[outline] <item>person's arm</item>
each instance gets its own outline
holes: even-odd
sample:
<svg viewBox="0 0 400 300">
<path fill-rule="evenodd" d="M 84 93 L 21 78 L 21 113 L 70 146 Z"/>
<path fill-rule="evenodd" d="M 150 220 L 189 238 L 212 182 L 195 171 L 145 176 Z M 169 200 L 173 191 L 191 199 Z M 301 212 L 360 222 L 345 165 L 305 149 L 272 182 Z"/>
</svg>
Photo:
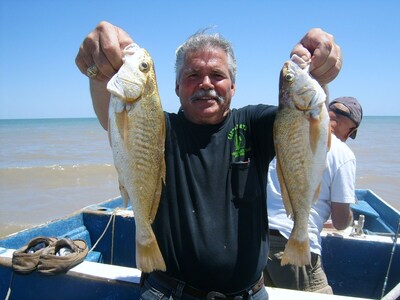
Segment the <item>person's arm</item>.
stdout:
<svg viewBox="0 0 400 300">
<path fill-rule="evenodd" d="M 110 99 L 110 94 L 107 89 L 107 81 L 99 81 L 90 79 L 90 91 L 92 99 L 93 107 L 97 117 L 101 125 L 104 129 L 108 131 L 108 111 Z"/>
<path fill-rule="evenodd" d="M 336 150 L 335 154 L 339 150 L 341 154 L 346 157 L 342 159 L 346 163 L 342 163 L 332 176 L 333 179 L 330 187 L 331 213 L 332 225 L 339 230 L 343 230 L 353 223 L 353 214 L 350 205 L 355 202 L 355 186 L 356 160 L 354 155 L 348 147 L 344 146 L 343 149 Z M 338 145 L 345 145 L 341 142 L 337 141 Z"/>
<path fill-rule="evenodd" d="M 133 42 L 132 38 L 122 29 L 104 21 L 99 23 L 96 27 L 84 40 L 80 48 L 75 60 L 77 66 L 82 73 L 86 75 L 87 69 L 95 64 L 98 70 L 98 74 L 92 79 L 90 79 L 90 88 L 94 109 L 101 125 L 107 130 L 108 128 L 108 113 L 109 95 L 106 86 L 110 78 L 118 71 L 122 64 L 123 55 L 122 51 L 125 47 Z"/>
<path fill-rule="evenodd" d="M 349 203 L 342 203 L 332 202 L 331 205 L 331 217 L 333 226 L 338 230 L 343 230 L 347 228 L 348 226 L 352 224 L 353 220 L 353 214 Z"/>
</svg>

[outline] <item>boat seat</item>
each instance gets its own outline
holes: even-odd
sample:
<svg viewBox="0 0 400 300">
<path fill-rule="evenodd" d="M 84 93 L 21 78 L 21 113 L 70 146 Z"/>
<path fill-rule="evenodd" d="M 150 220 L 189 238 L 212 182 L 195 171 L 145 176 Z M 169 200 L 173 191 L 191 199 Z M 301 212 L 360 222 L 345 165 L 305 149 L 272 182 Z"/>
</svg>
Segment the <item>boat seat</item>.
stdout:
<svg viewBox="0 0 400 300">
<path fill-rule="evenodd" d="M 356 204 L 352 204 L 351 207 L 354 215 L 354 219 L 358 219 L 360 215 L 364 215 L 365 217 L 364 232 L 372 234 L 383 233 L 393 233 L 393 230 L 387 226 L 386 222 L 382 219 L 380 215 L 370 204 L 363 200 L 359 200 Z"/>
<path fill-rule="evenodd" d="M 359 200 L 356 204 L 352 204 L 351 207 L 353 211 L 353 213 L 357 216 L 361 215 L 361 214 L 371 218 L 375 219 L 380 217 L 376 210 L 371 207 L 367 202 L 363 200 Z"/>
</svg>

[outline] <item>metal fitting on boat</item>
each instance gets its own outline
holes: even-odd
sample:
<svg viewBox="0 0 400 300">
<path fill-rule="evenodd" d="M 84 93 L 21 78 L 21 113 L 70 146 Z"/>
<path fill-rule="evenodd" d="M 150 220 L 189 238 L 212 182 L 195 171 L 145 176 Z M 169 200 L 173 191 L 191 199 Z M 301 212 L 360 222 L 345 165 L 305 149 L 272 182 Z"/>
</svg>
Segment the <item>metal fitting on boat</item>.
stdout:
<svg viewBox="0 0 400 300">
<path fill-rule="evenodd" d="M 363 233 L 363 229 L 365 221 L 365 216 L 361 214 L 360 216 L 359 214 L 359 218 L 358 220 L 354 220 L 353 230 L 352 235 L 357 235 L 361 236 Z"/>
</svg>

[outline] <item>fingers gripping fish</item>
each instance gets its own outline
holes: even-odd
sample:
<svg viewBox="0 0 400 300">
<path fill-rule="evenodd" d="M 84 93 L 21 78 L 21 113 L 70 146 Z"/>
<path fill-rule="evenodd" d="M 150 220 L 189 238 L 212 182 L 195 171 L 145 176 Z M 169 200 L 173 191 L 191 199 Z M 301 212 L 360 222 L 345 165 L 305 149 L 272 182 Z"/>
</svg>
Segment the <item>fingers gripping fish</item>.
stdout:
<svg viewBox="0 0 400 300">
<path fill-rule="evenodd" d="M 146 273 L 156 270 L 161 270 L 165 271 L 166 267 L 155 236 L 151 226 L 156 216 L 160 200 L 162 186 L 165 181 L 165 161 L 164 157 L 165 133 L 165 121 L 158 90 L 153 62 L 151 57 L 147 51 L 135 44 L 131 44 L 124 49 L 124 62 L 117 74 L 108 82 L 107 89 L 111 93 L 109 111 L 109 134 L 114 162 L 118 175 L 121 193 L 126 205 L 130 198 L 134 213 L 136 228 L 136 266 Z"/>
<path fill-rule="evenodd" d="M 291 264 L 299 266 L 310 264 L 310 255 L 308 229 L 308 222 L 310 210 L 312 203 L 317 201 L 319 195 L 322 176 L 326 165 L 326 156 L 329 149 L 330 135 L 329 117 L 326 106 L 326 96 L 322 88 L 317 81 L 310 76 L 308 70 L 309 66 L 299 57 L 295 55 L 290 60 L 286 61 L 281 71 L 280 78 L 279 106 L 274 125 L 274 140 L 277 158 L 277 171 L 286 212 L 294 221 L 294 226 L 287 244 L 281 261 L 282 265 Z"/>
</svg>

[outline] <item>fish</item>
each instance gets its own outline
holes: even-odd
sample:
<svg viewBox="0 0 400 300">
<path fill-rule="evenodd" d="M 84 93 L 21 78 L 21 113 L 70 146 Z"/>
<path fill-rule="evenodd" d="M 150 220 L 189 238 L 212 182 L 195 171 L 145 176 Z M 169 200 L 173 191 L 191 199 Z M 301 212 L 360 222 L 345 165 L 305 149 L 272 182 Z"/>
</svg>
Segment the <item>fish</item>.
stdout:
<svg viewBox="0 0 400 300">
<path fill-rule="evenodd" d="M 330 127 L 329 117 L 326 105 L 327 97 L 324 90 L 316 80 L 310 75 L 309 70 L 310 65 L 297 55 L 293 55 L 290 59 L 285 62 L 280 72 L 279 87 L 279 104 L 273 128 L 274 142 L 277 161 L 277 173 L 281 189 L 282 197 L 287 215 L 295 221 L 281 260 L 281 266 L 289 264 L 300 266 L 309 265 L 311 261 L 308 230 L 308 222 L 311 205 L 317 202 L 320 191 L 322 176 L 326 166 L 326 158 L 330 145 Z"/>
<path fill-rule="evenodd" d="M 123 49 L 123 64 L 116 74 L 111 78 L 107 85 L 107 89 L 110 93 L 108 133 L 113 155 L 114 164 L 117 171 L 120 192 L 126 206 L 131 201 L 136 227 L 136 267 L 146 274 L 156 270 L 166 271 L 166 266 L 155 235 L 151 225 L 155 219 L 160 202 L 162 189 L 165 184 L 166 177 L 165 150 L 165 118 L 159 94 L 153 60 L 147 50 L 134 43 Z"/>
</svg>

